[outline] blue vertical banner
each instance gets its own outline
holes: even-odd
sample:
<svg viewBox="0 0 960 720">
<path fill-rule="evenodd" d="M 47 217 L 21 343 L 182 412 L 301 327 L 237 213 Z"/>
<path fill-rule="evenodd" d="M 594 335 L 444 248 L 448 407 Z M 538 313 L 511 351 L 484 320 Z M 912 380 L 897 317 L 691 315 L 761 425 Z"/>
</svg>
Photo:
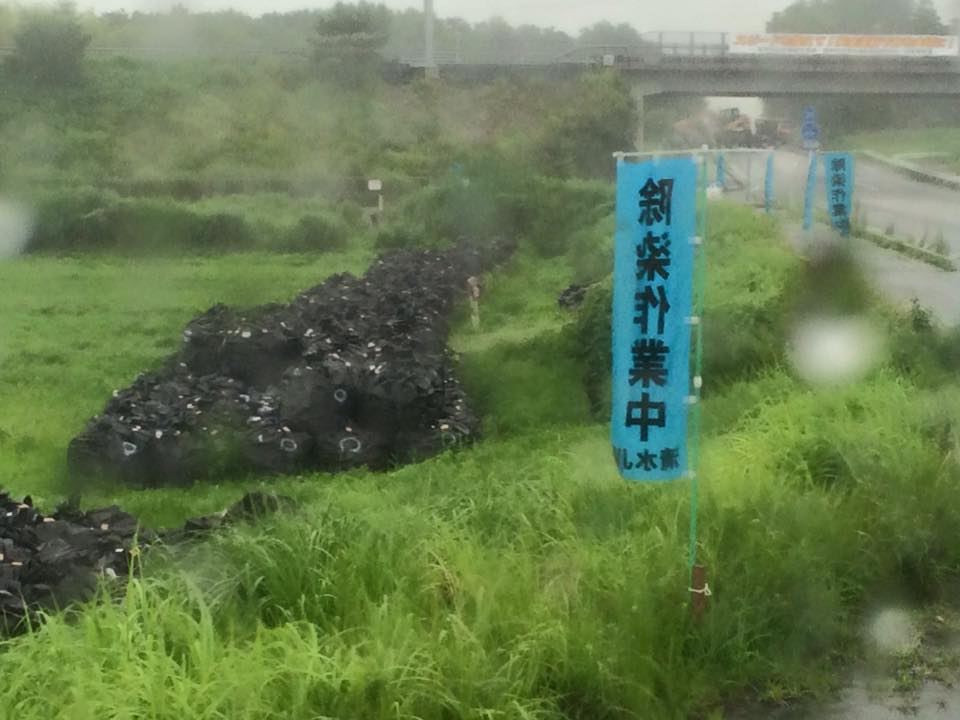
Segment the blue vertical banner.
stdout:
<svg viewBox="0 0 960 720">
<path fill-rule="evenodd" d="M 774 193 L 775 153 L 771 152 L 767 157 L 765 181 L 765 210 L 767 214 L 771 213 L 774 200 Z"/>
<path fill-rule="evenodd" d="M 851 228 L 851 214 L 854 190 L 855 172 L 854 157 L 849 153 L 831 153 L 823 154 L 826 181 L 827 205 L 833 227 L 844 236 L 849 236 Z"/>
<path fill-rule="evenodd" d="M 725 188 L 726 184 L 726 164 L 725 155 L 721 152 L 717 154 L 716 179 L 716 184 L 721 188 Z"/>
<path fill-rule="evenodd" d="M 820 143 L 819 143 L 821 131 L 817 118 L 817 113 L 815 107 L 811 106 L 805 106 L 803 114 L 803 122 L 801 128 L 801 134 L 803 141 L 803 147 L 807 150 L 815 150 L 819 149 Z"/>
<path fill-rule="evenodd" d="M 804 206 L 803 225 L 803 230 L 811 230 L 813 223 L 813 213 L 814 209 L 818 159 L 816 152 L 810 151 L 810 162 L 807 180 Z"/>
<path fill-rule="evenodd" d="M 618 159 L 613 310 L 613 396 L 611 436 L 617 466 L 623 478 L 636 481 L 666 481 L 684 477 L 688 466 L 687 430 L 690 389 L 691 326 L 696 218 L 697 166 L 690 156 L 633 163 Z"/>
</svg>

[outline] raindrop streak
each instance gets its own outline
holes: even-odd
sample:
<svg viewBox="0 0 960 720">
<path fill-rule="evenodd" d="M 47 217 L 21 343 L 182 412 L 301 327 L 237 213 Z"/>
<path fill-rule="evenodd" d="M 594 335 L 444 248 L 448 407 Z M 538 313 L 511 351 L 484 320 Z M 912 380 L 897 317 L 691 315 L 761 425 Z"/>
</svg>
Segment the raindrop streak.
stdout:
<svg viewBox="0 0 960 720">
<path fill-rule="evenodd" d="M 20 254 L 25 248 L 32 232 L 33 224 L 32 214 L 25 206 L 0 196 L 0 260 L 12 258 Z"/>
<path fill-rule="evenodd" d="M 835 318 L 822 317 L 807 320 L 798 325 L 794 332 L 789 350 L 790 361 L 797 373 L 807 382 L 818 385 L 836 385 L 856 382 L 864 378 L 876 365 L 880 359 L 882 344 L 880 335 L 867 320 L 856 317 Z"/>
</svg>

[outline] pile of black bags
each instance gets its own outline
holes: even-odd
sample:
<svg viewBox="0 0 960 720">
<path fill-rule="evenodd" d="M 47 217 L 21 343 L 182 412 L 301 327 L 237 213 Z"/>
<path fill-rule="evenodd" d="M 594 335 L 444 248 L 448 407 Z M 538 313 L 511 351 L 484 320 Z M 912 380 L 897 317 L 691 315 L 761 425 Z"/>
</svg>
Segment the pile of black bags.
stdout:
<svg viewBox="0 0 960 720">
<path fill-rule="evenodd" d="M 132 556 L 136 549 L 162 540 L 166 544 L 179 542 L 238 521 L 251 520 L 276 511 L 293 509 L 294 503 L 291 499 L 257 492 L 248 494 L 226 511 L 212 515 L 191 519 L 179 530 L 154 532 L 140 527 L 137 519 L 114 506 L 86 512 L 80 511 L 75 500 L 60 506 L 51 516 L 46 516 L 34 507 L 29 497 L 19 502 L 0 492 L 0 636 L 22 632 L 39 621 L 38 610 L 53 611 L 93 597 L 100 579 L 123 581 L 130 574 Z"/>
<path fill-rule="evenodd" d="M 157 371 L 142 375 L 127 389 L 116 391 L 107 406 L 68 447 L 68 465 L 73 476 L 113 476 L 139 486 L 182 484 L 228 472 L 286 474 L 307 470 L 336 471 L 362 465 L 379 469 L 428 456 L 476 438 L 480 426 L 454 373 L 454 362 L 447 345 L 450 315 L 455 302 L 466 294 L 467 279 L 505 258 L 512 249 L 505 243 L 491 240 L 482 250 L 464 245 L 441 251 L 398 252 L 380 257 L 362 278 L 338 274 L 284 305 L 269 305 L 243 311 L 217 305 L 190 323 L 184 332 L 182 348 Z"/>
<path fill-rule="evenodd" d="M 136 519 L 114 507 L 85 514 L 68 507 L 48 518 L 33 507 L 29 497 L 22 502 L 16 502 L 6 494 L 0 494 L 0 635 L 21 627 L 23 620 L 35 609 L 53 609 L 93 595 L 99 576 L 122 577 L 129 571 L 130 553 L 138 526 Z"/>
</svg>

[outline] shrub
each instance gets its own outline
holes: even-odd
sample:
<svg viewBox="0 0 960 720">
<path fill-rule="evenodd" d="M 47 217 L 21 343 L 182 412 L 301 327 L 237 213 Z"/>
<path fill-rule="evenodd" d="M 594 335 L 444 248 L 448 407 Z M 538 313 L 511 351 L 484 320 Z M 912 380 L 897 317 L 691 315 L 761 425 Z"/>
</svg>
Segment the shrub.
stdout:
<svg viewBox="0 0 960 720">
<path fill-rule="evenodd" d="M 314 214 L 304 216 L 287 232 L 282 245 L 283 249 L 296 252 L 326 252 L 345 249 L 347 242 L 347 230 L 344 222 L 339 218 Z"/>
<path fill-rule="evenodd" d="M 613 267 L 615 220 L 612 214 L 575 233 L 570 240 L 570 248 L 568 252 L 568 259 L 574 271 L 574 281 L 580 284 L 590 284 L 600 280 L 609 275 Z"/>
<path fill-rule="evenodd" d="M 52 11 L 30 13 L 22 22 L 14 39 L 16 49 L 11 61 L 15 70 L 35 83 L 62 86 L 78 81 L 82 73 L 82 64 L 86 50 L 92 38 L 82 28 L 71 5 L 64 3 Z"/>
<path fill-rule="evenodd" d="M 568 251 L 576 234 L 594 225 L 613 211 L 614 197 L 613 187 L 605 183 L 575 180 L 566 181 L 550 178 L 533 178 L 527 185 L 519 199 L 523 211 L 513 213 L 520 221 L 520 231 L 538 254 L 544 257 L 555 257 Z"/>
<path fill-rule="evenodd" d="M 576 358 L 571 356 L 568 336 L 557 332 L 549 332 L 521 342 L 496 344 L 480 352 L 464 355 L 461 361 L 461 373 L 465 387 L 474 401 L 474 408 L 482 418 L 485 434 L 490 436 L 515 434 L 539 429 L 546 426 L 582 424 L 590 419 L 590 407 L 579 378 L 580 368 Z"/>
<path fill-rule="evenodd" d="M 255 243 L 255 236 L 250 226 L 245 219 L 239 216 L 227 213 L 216 213 L 216 214 L 200 218 L 196 230 L 197 236 L 186 238 L 186 247 L 194 247 L 199 250 L 231 250 L 250 249 Z"/>
<path fill-rule="evenodd" d="M 782 361 L 786 345 L 789 299 L 802 294 L 790 284 L 801 263 L 780 240 L 775 224 L 747 209 L 719 204 L 711 206 L 711 227 L 707 244 L 708 255 L 704 340 L 703 376 L 711 393 L 733 382 L 754 376 Z M 591 289 L 575 320 L 568 328 L 574 352 L 583 365 L 584 381 L 593 412 L 602 418 L 608 414 L 611 359 L 611 323 L 612 285 L 609 279 Z"/>
<path fill-rule="evenodd" d="M 375 243 L 376 249 L 380 251 L 421 248 L 426 245 L 423 232 L 406 223 L 400 222 L 389 225 L 378 232 Z"/>
<path fill-rule="evenodd" d="M 202 252 L 249 249 L 255 245 L 256 235 L 244 217 L 228 213 L 202 214 L 185 205 L 170 201 L 137 199 L 119 199 L 115 195 L 90 191 L 75 195 L 55 195 L 40 203 L 35 228 L 28 246 L 28 252 L 68 253 L 94 251 L 105 251 L 136 254 L 187 251 Z"/>
<path fill-rule="evenodd" d="M 80 219 L 91 213 L 96 213 L 112 201 L 110 197 L 100 192 L 89 190 L 50 195 L 37 205 L 34 229 L 27 247 L 27 252 L 61 252 L 73 249 Z"/>
<path fill-rule="evenodd" d="M 616 167 L 611 155 L 617 151 L 631 150 L 634 145 L 638 124 L 636 107 L 624 80 L 616 74 L 585 75 L 579 82 L 577 102 L 571 104 L 551 121 L 539 148 L 538 157 L 542 158 L 543 169 L 547 174 L 563 177 L 571 176 L 612 178 Z"/>
<path fill-rule="evenodd" d="M 592 414 L 598 418 L 609 416 L 610 406 L 610 382 L 612 358 L 612 281 L 608 280 L 589 291 L 574 321 L 566 330 L 569 340 L 569 345 L 574 356 L 582 365 L 582 380 Z"/>
</svg>

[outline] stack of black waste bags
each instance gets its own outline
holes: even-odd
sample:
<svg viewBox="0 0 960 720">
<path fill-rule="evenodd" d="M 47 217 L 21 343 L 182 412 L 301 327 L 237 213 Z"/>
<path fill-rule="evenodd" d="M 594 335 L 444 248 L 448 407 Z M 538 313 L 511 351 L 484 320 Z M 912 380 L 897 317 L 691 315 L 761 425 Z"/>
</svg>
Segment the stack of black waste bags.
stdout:
<svg viewBox="0 0 960 720">
<path fill-rule="evenodd" d="M 467 279 L 505 258 L 512 249 L 503 241 L 489 241 L 481 249 L 463 244 L 444 250 L 395 252 L 378 258 L 362 278 L 340 273 L 298 296 L 292 302 L 239 311 L 219 304 L 192 321 L 184 331 L 182 348 L 156 371 L 141 375 L 129 388 L 116 391 L 104 410 L 69 444 L 68 467 L 74 476 L 112 476 L 141 487 L 182 484 L 228 472 L 286 474 L 309 470 L 336 471 L 358 466 L 379 469 L 428 456 L 476 438 L 480 427 L 455 374 L 454 359 L 447 347 L 450 317 L 455 303 L 465 296 Z"/>
<path fill-rule="evenodd" d="M 224 512 L 188 520 L 183 527 L 172 531 L 152 531 L 141 527 L 137 519 L 115 506 L 89 511 L 80 511 L 76 500 L 63 504 L 48 517 L 35 508 L 29 496 L 18 502 L 5 493 L 0 493 L 0 637 L 21 632 L 40 623 L 39 611 L 54 611 L 94 597 L 100 580 L 123 582 L 131 572 L 133 556 L 142 548 L 160 542 L 167 544 L 178 543 L 239 521 L 253 520 L 276 511 L 294 510 L 295 504 L 290 498 L 255 492 L 248 494 Z"/>
</svg>

